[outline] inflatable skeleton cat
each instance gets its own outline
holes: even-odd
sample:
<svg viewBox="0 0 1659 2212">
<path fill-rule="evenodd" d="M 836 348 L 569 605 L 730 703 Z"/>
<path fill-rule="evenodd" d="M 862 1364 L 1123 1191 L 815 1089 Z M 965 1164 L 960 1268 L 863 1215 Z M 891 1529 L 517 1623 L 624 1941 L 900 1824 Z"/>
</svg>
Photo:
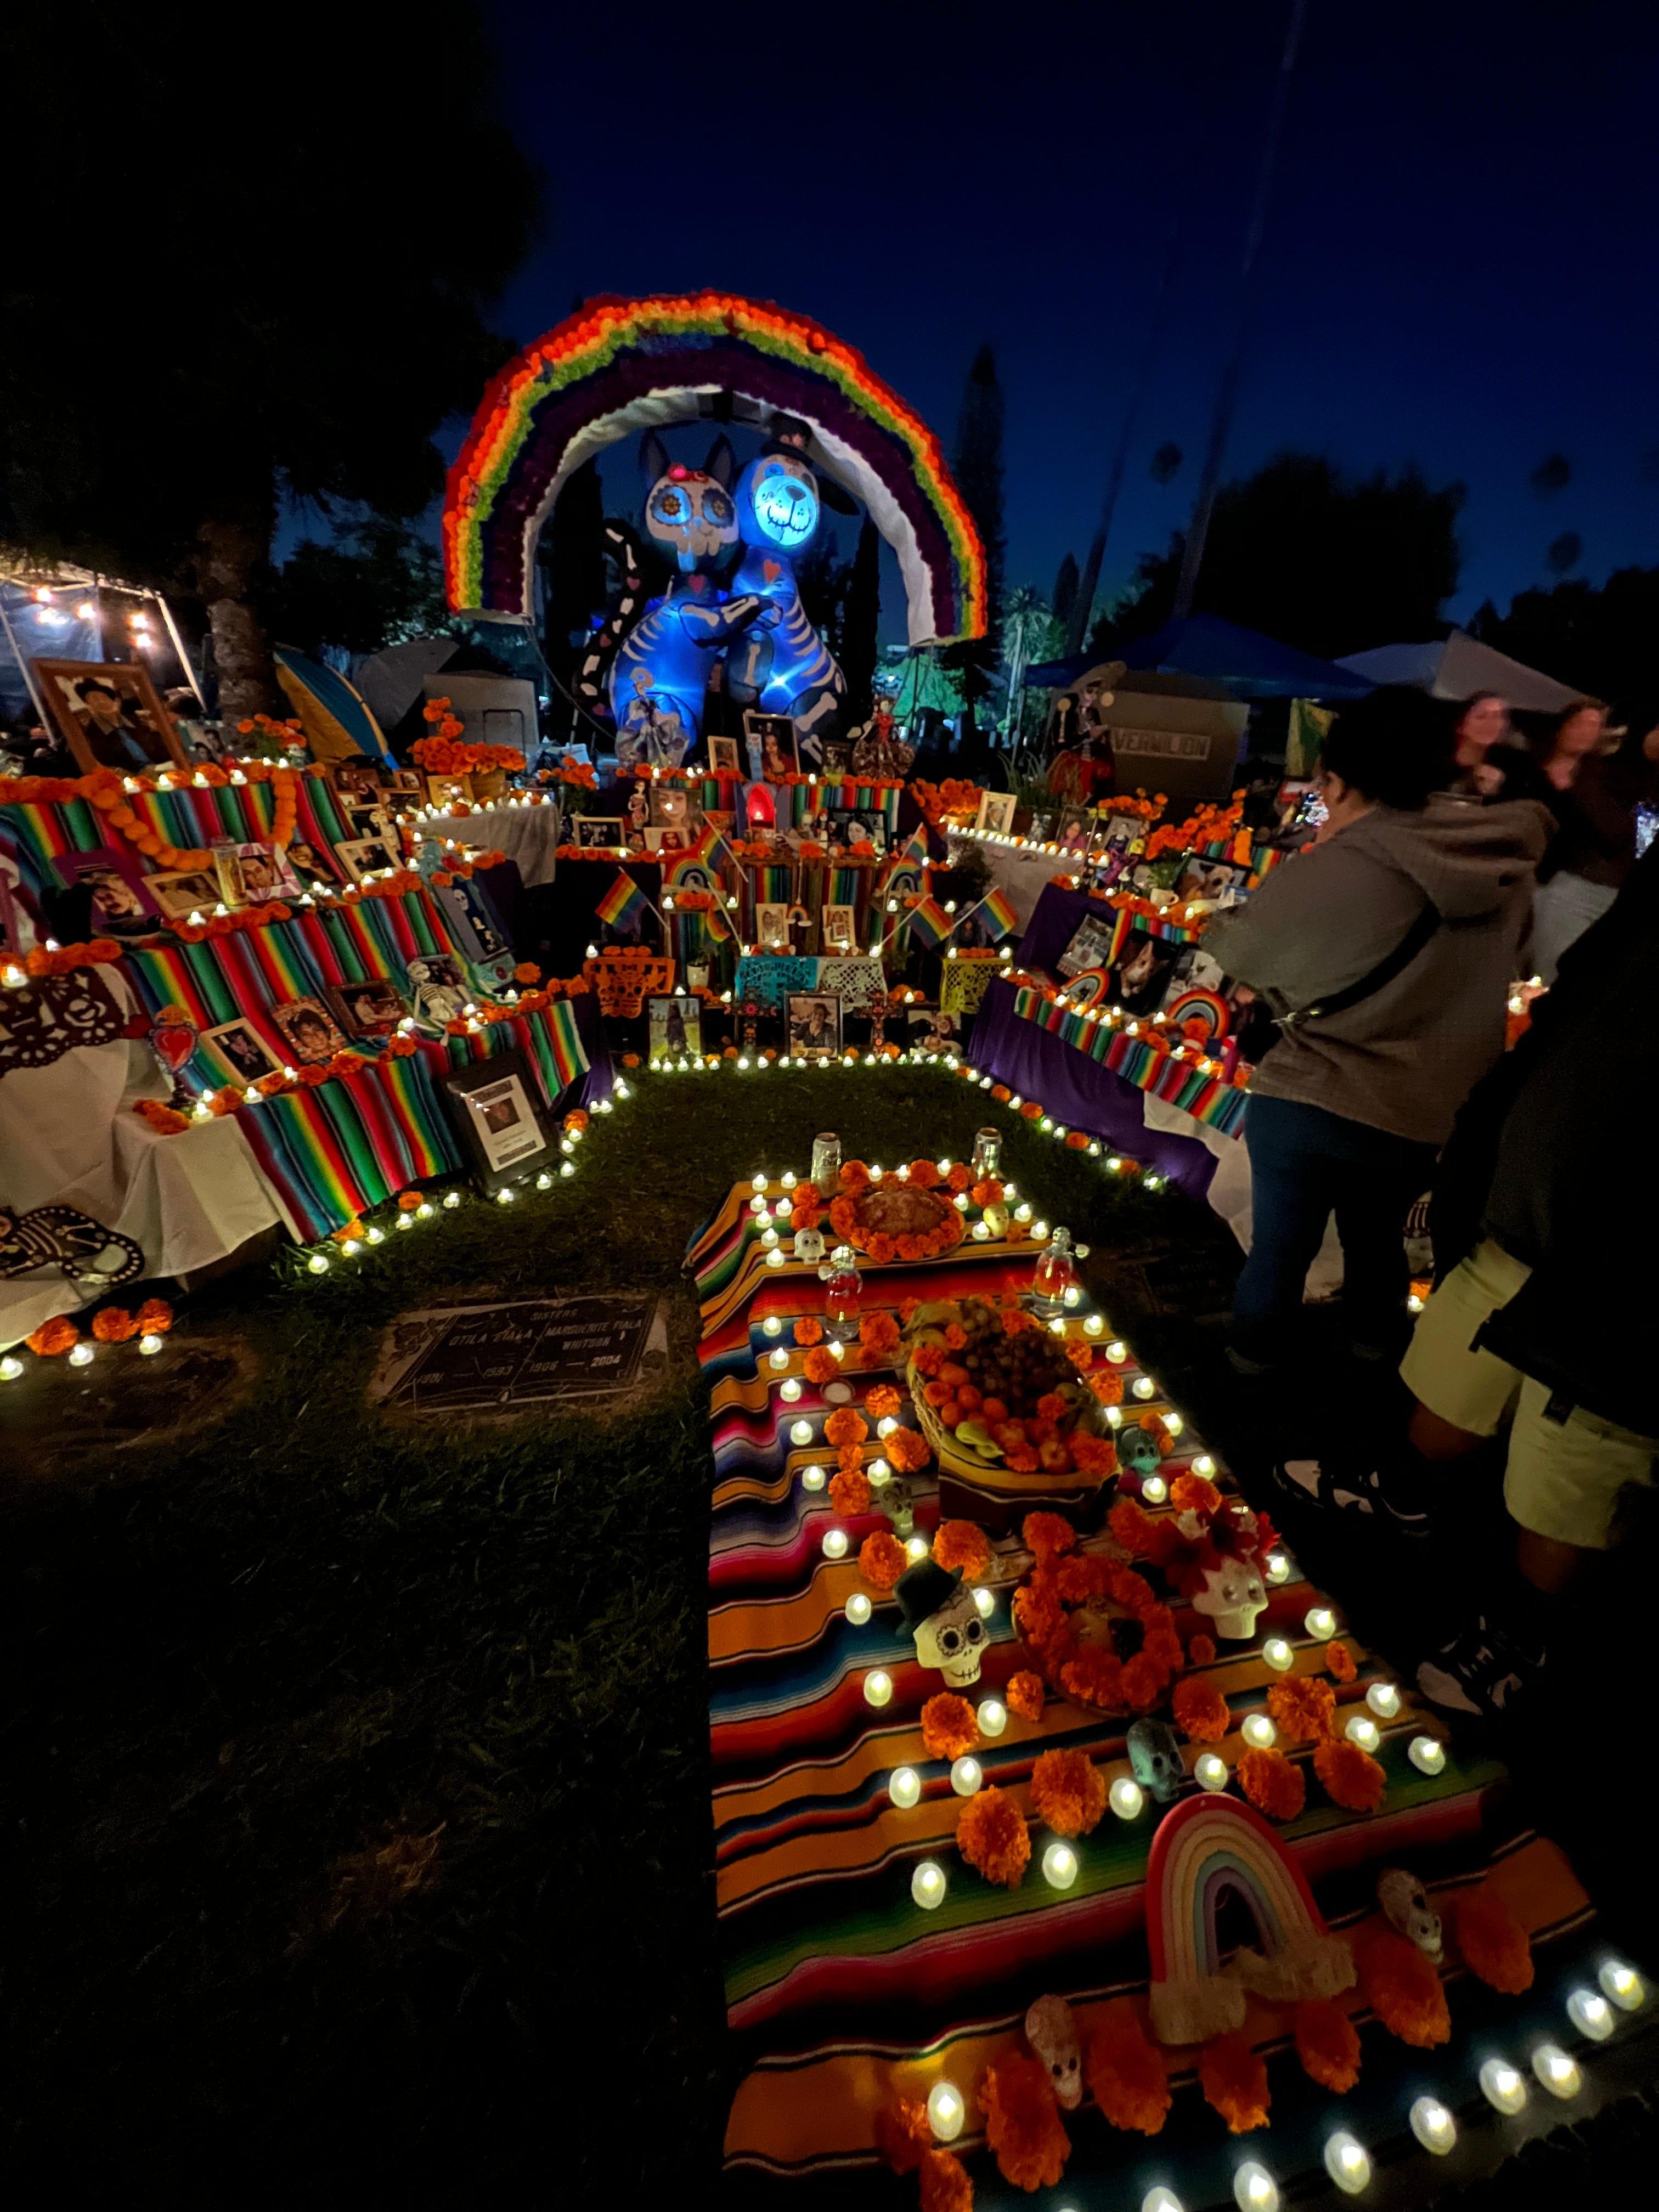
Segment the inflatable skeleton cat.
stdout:
<svg viewBox="0 0 1659 2212">
<path fill-rule="evenodd" d="M 738 527 L 745 550 L 732 581 L 736 595 L 759 595 L 776 614 L 774 623 L 757 622 L 726 647 L 725 687 L 737 704 L 791 717 L 803 742 L 818 738 L 834 727 L 847 691 L 842 672 L 804 611 L 793 562 L 807 553 L 819 529 L 823 503 L 818 483 L 804 455 L 804 431 L 781 426 L 773 443 L 744 470 L 734 492 Z"/>
</svg>

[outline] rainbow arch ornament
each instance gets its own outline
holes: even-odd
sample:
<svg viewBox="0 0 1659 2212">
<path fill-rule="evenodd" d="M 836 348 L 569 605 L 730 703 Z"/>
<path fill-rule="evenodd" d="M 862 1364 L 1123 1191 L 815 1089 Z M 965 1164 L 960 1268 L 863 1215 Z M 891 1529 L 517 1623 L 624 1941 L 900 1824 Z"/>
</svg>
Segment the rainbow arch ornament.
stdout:
<svg viewBox="0 0 1659 2212">
<path fill-rule="evenodd" d="M 452 609 L 519 617 L 532 612 L 536 538 L 568 476 L 605 447 L 637 431 L 709 418 L 769 428 L 780 416 L 805 424 L 811 464 L 860 500 L 897 557 L 907 590 L 908 641 L 913 647 L 983 635 L 987 624 L 987 570 L 982 543 L 932 432 L 854 350 L 810 319 L 766 302 L 709 291 L 639 299 L 596 298 L 526 348 L 491 380 L 447 478 L 443 522 L 446 587 Z"/>
<path fill-rule="evenodd" d="M 1302 1873 L 1265 1820 L 1249 1805 L 1208 1793 L 1178 1805 L 1158 1826 L 1148 1856 L 1146 1909 L 1152 1970 L 1150 2008 L 1153 2033 L 1162 2044 L 1201 2043 L 1243 2026 L 1248 1993 L 1279 2002 L 1335 1996 L 1355 1984 L 1356 1969 L 1349 1945 L 1328 1929 Z M 1260 1948 L 1240 1948 L 1229 1962 L 1222 1960 L 1218 1937 L 1219 1907 L 1228 1893 L 1239 1899 L 1254 1923 Z"/>
</svg>

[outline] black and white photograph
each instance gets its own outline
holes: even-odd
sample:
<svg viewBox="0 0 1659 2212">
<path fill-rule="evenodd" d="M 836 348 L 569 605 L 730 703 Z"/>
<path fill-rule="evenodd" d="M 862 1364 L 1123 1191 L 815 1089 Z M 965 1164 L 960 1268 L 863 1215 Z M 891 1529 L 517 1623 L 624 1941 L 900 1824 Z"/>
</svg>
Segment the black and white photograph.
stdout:
<svg viewBox="0 0 1659 2212">
<path fill-rule="evenodd" d="M 623 817 L 577 815 L 574 818 L 574 842 L 580 848 L 620 849 L 626 847 L 628 835 L 627 825 Z"/>
<path fill-rule="evenodd" d="M 742 767 L 738 744 L 735 738 L 711 735 L 705 739 L 708 768 L 711 773 L 724 775 L 742 776 Z"/>
<path fill-rule="evenodd" d="M 225 1066 L 230 1081 L 241 1089 L 269 1075 L 281 1072 L 283 1063 L 277 1059 L 248 1021 L 240 1018 L 203 1032 L 200 1043 Z"/>
<path fill-rule="evenodd" d="M 159 908 L 145 882 L 123 854 L 110 847 L 89 851 L 61 853 L 52 864 L 68 888 L 83 885 L 91 890 L 91 933 L 121 937 L 141 935 L 158 926 Z"/>
</svg>

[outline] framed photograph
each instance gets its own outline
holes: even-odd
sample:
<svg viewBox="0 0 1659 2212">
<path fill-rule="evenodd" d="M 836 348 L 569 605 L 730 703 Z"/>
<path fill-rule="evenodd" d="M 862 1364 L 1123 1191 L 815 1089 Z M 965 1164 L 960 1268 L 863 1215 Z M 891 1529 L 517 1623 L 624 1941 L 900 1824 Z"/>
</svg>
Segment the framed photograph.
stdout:
<svg viewBox="0 0 1659 2212">
<path fill-rule="evenodd" d="M 441 1033 L 447 1021 L 461 1019 L 471 996 L 459 960 L 451 954 L 428 954 L 411 958 L 406 963 L 410 1010 L 417 1021 Z"/>
<path fill-rule="evenodd" d="M 643 833 L 646 850 L 651 853 L 674 854 L 688 851 L 694 841 L 691 832 L 684 828 L 650 826 Z"/>
<path fill-rule="evenodd" d="M 343 810 L 354 839 L 376 838 L 391 844 L 395 843 L 395 832 L 391 811 L 385 804 L 348 804 Z"/>
<path fill-rule="evenodd" d="M 1154 938 L 1139 930 L 1131 931 L 1113 974 L 1113 1000 L 1131 1016 L 1146 1016 L 1157 1012 L 1161 1006 L 1184 947 L 1173 940 Z"/>
<path fill-rule="evenodd" d="M 826 738 L 821 740 L 820 749 L 822 773 L 827 777 L 843 778 L 850 769 L 854 750 L 853 741 L 846 738 Z"/>
<path fill-rule="evenodd" d="M 376 838 L 362 838 L 342 842 L 336 847 L 336 854 L 348 870 L 353 881 L 360 883 L 369 873 L 395 868 L 398 864 L 397 857 L 386 841 Z"/>
<path fill-rule="evenodd" d="M 508 1051 L 453 1072 L 442 1079 L 445 1091 L 479 1184 L 489 1193 L 557 1158 L 554 1135 L 544 1127 L 527 1066 L 520 1052 Z"/>
<path fill-rule="evenodd" d="M 293 1063 L 321 1065 L 346 1047 L 347 1037 L 326 1007 L 314 997 L 307 996 L 271 1006 L 269 1018 L 286 1042 Z"/>
<path fill-rule="evenodd" d="M 123 854 L 112 847 L 88 851 L 66 852 L 57 856 L 52 864 L 68 890 L 86 886 L 92 891 L 89 933 L 118 937 L 140 935 L 156 927 L 161 911 L 142 878 Z"/>
<path fill-rule="evenodd" d="M 748 709 L 744 713 L 745 736 L 759 746 L 762 780 L 775 782 L 800 773 L 794 722 L 790 718 Z"/>
<path fill-rule="evenodd" d="M 228 1080 L 245 1090 L 250 1084 L 282 1070 L 282 1066 L 248 1020 L 240 1018 L 203 1032 L 200 1042 L 228 1073 Z"/>
<path fill-rule="evenodd" d="M 1060 815 L 1055 840 L 1063 850 L 1082 854 L 1087 851 L 1096 837 L 1097 818 L 1092 807 L 1073 806 L 1064 807 Z"/>
<path fill-rule="evenodd" d="M 648 826 L 665 829 L 672 828 L 688 835 L 688 840 L 695 832 L 698 811 L 686 786 L 665 782 L 653 782 L 648 788 Z"/>
<path fill-rule="evenodd" d="M 1230 861 L 1209 860 L 1189 854 L 1185 859 L 1173 886 L 1179 899 L 1220 900 L 1231 893 L 1241 892 L 1249 880 L 1249 868 Z"/>
<path fill-rule="evenodd" d="M 391 774 L 386 787 L 387 795 L 399 805 L 406 804 L 418 805 L 423 803 L 426 791 L 424 779 L 417 769 L 411 768 L 398 768 Z"/>
<path fill-rule="evenodd" d="M 470 963 L 483 963 L 511 951 L 509 945 L 483 891 L 475 879 L 455 877 L 448 885 L 431 885 L 432 896 L 448 924 L 455 945 Z"/>
<path fill-rule="evenodd" d="M 1145 839 L 1147 825 L 1135 817 L 1109 816 L 1106 823 L 1105 832 L 1108 842 L 1127 848 Z"/>
<path fill-rule="evenodd" d="M 302 886 L 297 875 L 278 847 L 256 842 L 215 845 L 215 864 L 224 902 L 233 907 L 263 904 L 300 896 Z"/>
<path fill-rule="evenodd" d="M 856 910 L 854 907 L 825 905 L 821 911 L 821 948 L 823 953 L 853 954 L 856 950 Z"/>
<path fill-rule="evenodd" d="M 908 1042 L 910 1049 L 940 1053 L 959 1048 L 961 1039 L 961 1017 L 955 1012 L 945 1012 L 937 1008 L 911 1008 L 907 1014 Z"/>
<path fill-rule="evenodd" d="M 83 774 L 104 766 L 126 773 L 169 766 L 188 770 L 191 765 L 173 722 L 157 693 L 147 668 L 140 664 L 45 659 L 32 661 L 47 708 Z"/>
<path fill-rule="evenodd" d="M 878 855 L 886 850 L 886 817 L 878 806 L 864 811 L 829 808 L 823 816 L 824 840 L 830 848 L 848 850 L 858 845 L 867 845 Z"/>
<path fill-rule="evenodd" d="M 392 1032 L 409 1010 L 390 981 L 376 979 L 360 982 L 347 982 L 327 989 L 325 998 L 336 1022 L 349 1036 L 365 1039 L 383 1038 Z"/>
<path fill-rule="evenodd" d="M 808 1058 L 838 1057 L 842 1048 L 841 1036 L 842 1002 L 838 994 L 820 993 L 791 993 L 787 999 L 787 1048 L 792 1055 Z"/>
<path fill-rule="evenodd" d="M 743 772 L 738 740 L 730 737 L 710 735 L 705 739 L 710 773 L 741 776 Z"/>
<path fill-rule="evenodd" d="M 762 951 L 789 954 L 793 950 L 790 926 L 790 907 L 783 903 L 758 904 L 756 910 L 756 940 Z"/>
<path fill-rule="evenodd" d="M 366 759 L 336 761 L 332 765 L 332 780 L 346 806 L 378 801 L 382 789 L 380 770 L 375 763 Z"/>
<path fill-rule="evenodd" d="M 319 884 L 334 887 L 340 884 L 342 878 L 326 846 L 314 846 L 307 841 L 295 837 L 285 849 L 288 866 L 298 879 L 300 890 Z"/>
<path fill-rule="evenodd" d="M 983 833 L 1002 835 L 1012 832 L 1017 802 L 1016 794 L 994 793 L 988 790 L 981 793 L 975 828 Z"/>
<path fill-rule="evenodd" d="M 701 1035 L 702 1001 L 685 995 L 665 995 L 648 998 L 648 1056 L 653 1061 L 664 1057 L 700 1054 L 702 1048 Z"/>
<path fill-rule="evenodd" d="M 216 873 L 201 870 L 162 872 L 144 878 L 145 887 L 165 918 L 184 920 L 192 912 L 209 913 L 222 898 Z"/>
<path fill-rule="evenodd" d="M 623 817 L 597 817 L 578 815 L 574 817 L 574 842 L 580 848 L 619 849 L 626 848 L 627 826 Z"/>
<path fill-rule="evenodd" d="M 1115 913 L 1103 916 L 1086 915 L 1055 964 L 1060 975 L 1069 977 L 1086 969 L 1108 965 L 1115 921 Z"/>
</svg>

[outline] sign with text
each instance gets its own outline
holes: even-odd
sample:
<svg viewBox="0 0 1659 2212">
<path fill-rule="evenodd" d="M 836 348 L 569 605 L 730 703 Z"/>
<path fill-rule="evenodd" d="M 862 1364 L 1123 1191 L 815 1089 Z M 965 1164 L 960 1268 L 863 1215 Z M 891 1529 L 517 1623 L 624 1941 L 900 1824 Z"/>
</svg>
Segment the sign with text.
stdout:
<svg viewBox="0 0 1659 2212">
<path fill-rule="evenodd" d="M 401 1317 L 393 1330 L 390 1352 L 370 1393 L 379 1402 L 422 1411 L 510 1409 L 544 1401 L 588 1397 L 629 1389 L 637 1378 L 654 1319 L 656 1301 L 650 1294 L 617 1293 L 412 1313 Z"/>
</svg>

